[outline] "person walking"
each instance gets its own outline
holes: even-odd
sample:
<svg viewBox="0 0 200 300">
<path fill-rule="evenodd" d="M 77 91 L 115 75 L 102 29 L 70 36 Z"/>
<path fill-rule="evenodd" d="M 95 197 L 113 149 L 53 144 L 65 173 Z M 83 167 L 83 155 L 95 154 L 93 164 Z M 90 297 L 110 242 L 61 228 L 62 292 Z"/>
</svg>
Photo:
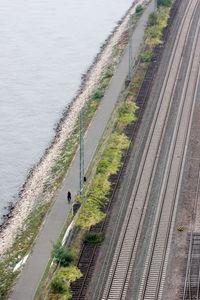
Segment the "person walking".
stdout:
<svg viewBox="0 0 200 300">
<path fill-rule="evenodd" d="M 72 202 L 71 201 L 71 192 L 69 190 L 67 194 L 68 203 Z"/>
</svg>

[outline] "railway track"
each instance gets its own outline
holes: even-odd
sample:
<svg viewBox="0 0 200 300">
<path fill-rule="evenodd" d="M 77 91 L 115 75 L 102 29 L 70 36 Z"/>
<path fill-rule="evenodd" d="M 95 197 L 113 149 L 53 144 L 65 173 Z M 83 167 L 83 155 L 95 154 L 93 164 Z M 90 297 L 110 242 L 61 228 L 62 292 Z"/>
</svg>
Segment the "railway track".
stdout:
<svg viewBox="0 0 200 300">
<path fill-rule="evenodd" d="M 185 278 L 183 293 L 182 300 L 194 300 L 192 299 L 198 300 L 200 297 L 200 234 L 199 232 L 195 232 L 196 223 L 200 223 L 197 217 L 197 210 L 199 197 L 200 181 L 200 164 L 198 167 L 198 176 L 197 185 L 195 193 L 195 199 L 193 209 L 192 219 L 191 230 L 189 238 L 189 247 L 187 263 Z"/>
<path fill-rule="evenodd" d="M 187 46 L 189 35 L 193 20 L 199 10 L 199 1 L 195 0 L 189 2 L 177 36 L 175 46 L 169 64 L 168 69 L 158 103 L 157 107 L 141 162 L 125 219 L 121 232 L 105 288 L 101 299 L 126 299 L 126 295 L 133 266 L 142 227 L 155 172 L 170 113 L 177 84 L 180 74 L 183 58 L 183 54 Z M 167 260 L 178 198 L 188 140 L 196 95 L 196 84 L 199 79 L 198 68 L 199 62 L 198 49 L 200 48 L 199 39 L 199 21 L 196 28 L 192 50 L 190 56 L 178 112 L 169 150 L 168 159 L 161 191 L 151 240 L 138 299 L 161 299 Z"/>
<path fill-rule="evenodd" d="M 123 177 L 125 173 L 128 163 L 133 144 L 137 134 L 146 104 L 150 91 L 151 87 L 151 83 L 154 77 L 155 73 L 157 69 L 157 65 L 152 63 L 149 67 L 145 75 L 142 85 L 138 94 L 137 100 L 136 104 L 140 107 L 137 113 L 137 121 L 127 126 L 125 133 L 131 142 L 131 145 L 123 156 L 122 161 L 122 166 L 117 174 L 112 175 L 110 179 L 112 183 L 110 194 L 109 198 L 110 200 L 104 211 L 106 218 L 101 222 L 91 227 L 90 231 L 103 232 L 106 228 L 107 224 L 109 220 L 109 213 L 113 204 Z M 91 274 L 94 268 L 94 261 L 99 249 L 99 245 L 90 245 L 84 244 L 81 250 L 79 258 L 78 264 L 77 264 L 83 275 L 83 277 L 81 278 L 71 286 L 73 294 L 72 299 L 79 300 L 84 299 L 88 284 L 91 278 Z M 155 51 L 155 58 L 159 61 L 161 54 L 159 47 Z"/>
<path fill-rule="evenodd" d="M 103 285 L 104 281 L 101 275 L 92 299 L 100 299 L 104 300 L 109 299 L 126 299 L 127 293 L 140 238 L 143 226 L 154 177 L 158 164 L 163 142 L 170 117 L 170 115 L 176 93 L 177 85 L 181 76 L 183 60 L 187 47 L 190 42 L 190 32 L 194 19 L 198 20 L 199 5 L 199 0 L 193 0 L 188 3 L 184 16 L 180 25 L 162 88 L 160 94 L 154 116 L 139 167 L 125 218 L 114 255 L 108 256 L 113 258 L 108 277 L 105 271 L 104 278 L 107 277 L 106 286 Z M 190 55 L 183 88 L 172 136 L 160 195 L 154 225 L 139 292 L 137 299 L 161 299 L 166 270 L 167 261 L 174 222 L 187 146 L 196 95 L 195 83 L 199 80 L 198 68 L 199 58 L 197 49 L 200 48 L 199 39 L 199 29 L 200 25 L 197 21 L 196 29 Z M 94 268 L 94 258 L 98 246 L 92 249 L 83 248 L 82 253 L 82 262 L 80 256 L 80 265 L 85 276 L 81 280 L 78 288 L 74 287 L 73 299 L 84 299 L 88 282 L 91 278 L 91 273 Z M 126 153 L 124 161 L 124 166 L 115 180 L 119 185 L 122 176 L 127 165 L 130 153 Z M 151 89 L 147 88 L 144 96 L 141 89 L 138 99 L 142 103 L 142 98 L 147 98 L 150 90 Z M 103 231 L 107 221 L 98 225 L 97 229 Z M 116 192 L 117 183 L 112 191 L 111 204 Z M 129 136 L 134 140 L 133 127 L 130 128 Z M 152 77 L 151 70 L 149 70 L 149 74 L 146 74 L 146 82 Z M 88 256 L 88 261 L 86 258 L 90 250 L 92 254 Z M 86 264 L 84 266 L 84 255 Z"/>
</svg>

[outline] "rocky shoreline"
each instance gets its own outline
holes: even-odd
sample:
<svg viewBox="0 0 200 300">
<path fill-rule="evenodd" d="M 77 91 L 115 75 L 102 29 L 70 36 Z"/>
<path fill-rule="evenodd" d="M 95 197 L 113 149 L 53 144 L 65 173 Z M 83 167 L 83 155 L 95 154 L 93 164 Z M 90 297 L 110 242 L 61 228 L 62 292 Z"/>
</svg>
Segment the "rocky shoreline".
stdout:
<svg viewBox="0 0 200 300">
<path fill-rule="evenodd" d="M 45 150 L 44 154 L 37 164 L 30 170 L 26 180 L 19 194 L 19 199 L 14 205 L 11 201 L 7 208 L 8 212 L 4 216 L 3 224 L 0 227 L 0 254 L 6 251 L 12 244 L 18 230 L 21 226 L 23 222 L 37 204 L 47 201 L 50 201 L 53 195 L 51 194 L 43 195 L 43 185 L 55 160 L 59 153 L 67 137 L 69 136 L 73 129 L 79 112 L 97 85 L 103 70 L 109 63 L 109 58 L 115 45 L 119 42 L 125 30 L 126 30 L 129 19 L 129 15 L 134 13 L 137 4 L 144 4 L 150 1 L 146 0 L 136 0 L 129 9 L 100 48 L 100 51 L 97 55 L 86 73 L 82 75 L 82 82 L 76 96 L 72 100 L 70 104 L 66 107 L 60 120 L 55 129 L 55 135 L 49 147 Z"/>
</svg>

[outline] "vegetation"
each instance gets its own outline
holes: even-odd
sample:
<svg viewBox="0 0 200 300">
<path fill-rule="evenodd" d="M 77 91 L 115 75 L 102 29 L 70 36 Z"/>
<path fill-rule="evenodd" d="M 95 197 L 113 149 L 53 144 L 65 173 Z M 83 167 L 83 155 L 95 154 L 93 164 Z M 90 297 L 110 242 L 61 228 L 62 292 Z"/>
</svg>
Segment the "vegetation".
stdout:
<svg viewBox="0 0 200 300">
<path fill-rule="evenodd" d="M 143 6 L 141 5 L 137 5 L 135 10 L 136 14 L 138 14 L 142 12 L 143 10 Z"/>
<path fill-rule="evenodd" d="M 147 25 L 148 25 L 146 30 L 145 33 L 147 46 L 149 47 L 147 50 L 151 49 L 152 50 L 155 45 L 161 44 L 163 43 L 162 39 L 162 35 L 163 27 L 164 29 L 167 25 L 167 21 L 169 16 L 169 12 L 170 10 L 168 7 L 160 6 L 158 12 L 152 12 L 149 16 Z"/>
<path fill-rule="evenodd" d="M 140 55 L 142 63 L 143 62 L 150 62 L 151 60 L 152 55 L 153 53 L 151 49 L 149 49 L 147 50 Z"/>
<path fill-rule="evenodd" d="M 157 4 L 159 5 L 157 6 L 162 6 L 171 7 L 172 3 L 172 0 L 158 0 Z"/>
<path fill-rule="evenodd" d="M 115 174 L 119 169 L 121 165 L 121 156 L 124 150 L 128 147 L 130 142 L 126 136 L 123 132 L 123 130 L 127 124 L 135 120 L 136 120 L 135 113 L 137 106 L 132 101 L 128 101 L 119 107 L 117 112 L 118 118 L 115 125 L 115 129 L 110 137 L 106 148 L 97 167 L 96 171 L 96 175 L 87 193 L 87 197 L 86 201 L 83 206 L 78 222 L 78 226 L 82 227 L 87 228 L 101 221 L 106 215 L 102 212 L 102 207 L 104 207 L 108 201 L 107 195 L 110 189 L 110 185 L 109 178 L 111 174 Z"/>
<path fill-rule="evenodd" d="M 52 257 L 57 264 L 59 264 L 64 267 L 69 266 L 72 261 L 73 263 L 74 257 L 74 256 L 72 252 L 67 248 L 61 244 L 61 241 L 57 241 L 59 242 L 53 244 L 53 249 L 51 253 Z"/>
<path fill-rule="evenodd" d="M 76 267 L 72 265 L 71 265 L 67 267 L 61 267 L 53 277 L 51 282 L 50 285 L 50 292 L 49 299 L 65 300 L 70 299 L 71 299 L 72 296 L 70 292 L 70 283 L 80 278 L 82 275 L 79 269 Z"/>
<path fill-rule="evenodd" d="M 87 243 L 92 244 L 101 243 L 103 240 L 103 233 L 101 232 L 88 232 L 85 236 L 84 238 L 84 242 Z"/>
</svg>

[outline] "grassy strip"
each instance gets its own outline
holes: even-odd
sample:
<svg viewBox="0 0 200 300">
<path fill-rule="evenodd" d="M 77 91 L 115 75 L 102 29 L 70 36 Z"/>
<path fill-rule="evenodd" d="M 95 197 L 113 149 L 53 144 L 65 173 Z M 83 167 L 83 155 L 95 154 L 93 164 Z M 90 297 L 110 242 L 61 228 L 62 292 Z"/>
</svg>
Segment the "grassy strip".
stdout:
<svg viewBox="0 0 200 300">
<path fill-rule="evenodd" d="M 102 211 L 102 207 L 107 204 L 108 199 L 106 196 L 110 188 L 110 184 L 109 179 L 110 175 L 117 172 L 121 164 L 121 157 L 123 150 L 127 148 L 130 142 L 123 132 L 123 130 L 127 124 L 135 120 L 135 112 L 137 108 L 134 102 L 128 101 L 120 106 L 117 110 L 117 118 L 115 121 L 115 128 L 110 138 L 108 136 L 109 141 L 101 159 L 97 167 L 96 173 L 87 195 L 87 199 L 82 208 L 80 216 L 77 225 L 79 229 L 70 247 L 71 252 L 75 254 L 75 263 L 77 260 L 81 242 L 82 242 L 84 234 L 90 226 L 96 224 L 106 216 Z M 47 299 L 70 299 L 71 295 L 69 287 L 72 280 L 69 277 L 69 273 L 61 266 L 53 277 L 50 286 L 50 293 Z M 70 265 L 73 279 L 80 278 L 81 274 L 75 266 Z M 60 289 L 55 288 L 54 284 L 59 285 Z M 101 239 L 97 239 L 97 242 L 102 241 L 102 236 Z M 66 271 L 66 277 L 62 274 Z M 58 248 L 58 254 L 61 248 L 62 247 Z"/>
<path fill-rule="evenodd" d="M 117 112 L 118 118 L 115 125 L 115 129 L 112 133 L 105 151 L 97 167 L 96 175 L 89 190 L 87 194 L 87 198 L 83 206 L 78 223 L 78 226 L 85 228 L 88 228 L 93 225 L 101 221 L 106 215 L 102 212 L 102 208 L 108 201 L 107 195 L 110 189 L 110 185 L 109 178 L 111 174 L 116 174 L 119 169 L 121 165 L 121 156 L 124 150 L 128 148 L 130 143 L 127 137 L 123 132 L 124 127 L 129 123 L 136 119 L 135 112 L 137 109 L 136 104 L 130 101 L 128 101 L 119 107 Z"/>
<path fill-rule="evenodd" d="M 34 210 L 24 222 L 22 228 L 19 230 L 14 243 L 10 249 L 5 253 L 1 256 L 0 263 L 0 299 L 4 299 L 7 295 L 8 291 L 13 284 L 15 279 L 19 272 L 18 270 L 14 273 L 13 270 L 16 265 L 22 258 L 28 254 L 30 250 L 30 246 L 32 245 L 35 238 L 46 214 L 51 203 L 47 203 L 42 205 L 41 205 Z"/>
</svg>

